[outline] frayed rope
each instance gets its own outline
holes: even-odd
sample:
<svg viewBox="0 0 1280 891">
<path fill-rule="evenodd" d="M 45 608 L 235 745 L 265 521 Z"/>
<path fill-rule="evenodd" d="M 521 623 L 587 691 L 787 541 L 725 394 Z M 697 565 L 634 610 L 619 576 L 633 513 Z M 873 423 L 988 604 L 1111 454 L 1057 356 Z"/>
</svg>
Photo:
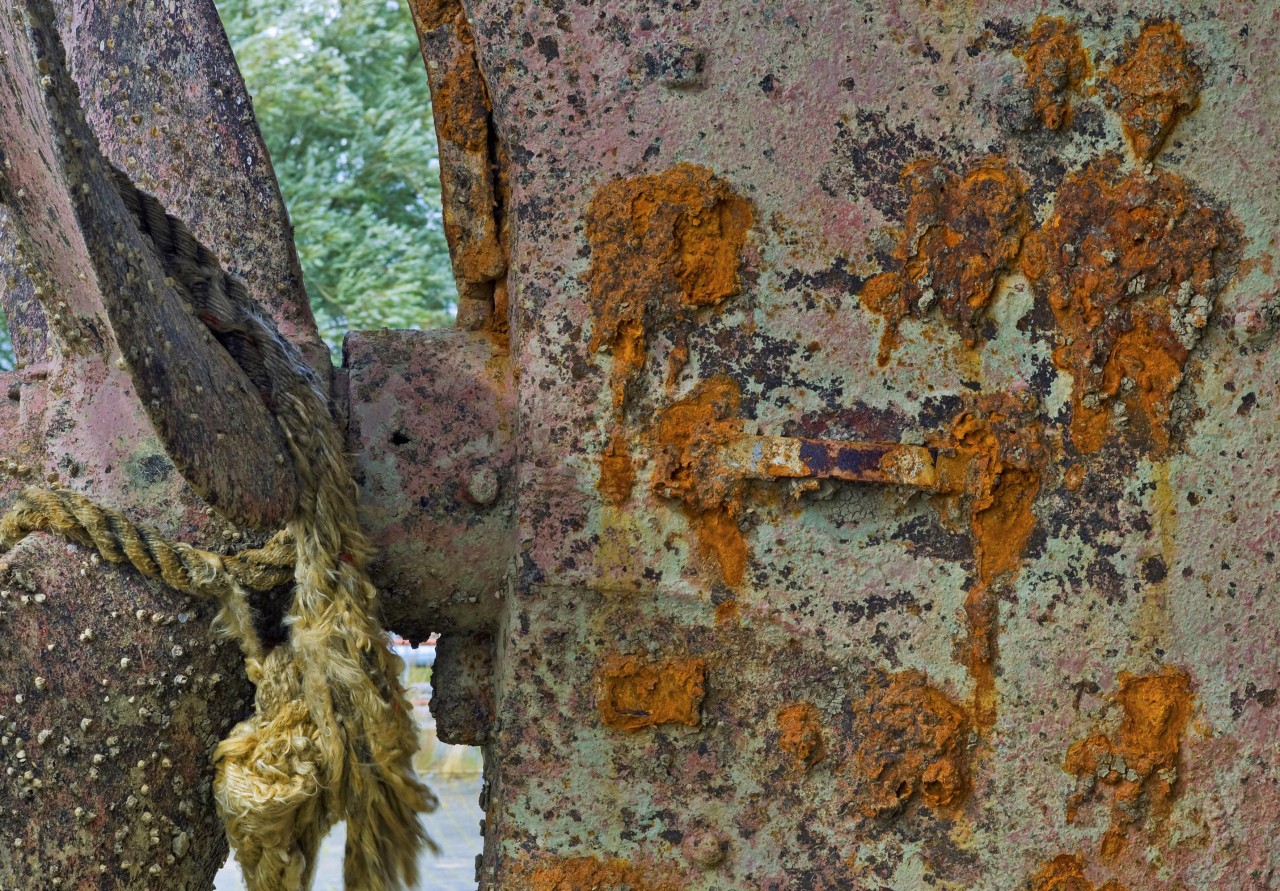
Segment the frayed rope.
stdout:
<svg viewBox="0 0 1280 891">
<path fill-rule="evenodd" d="M 299 484 L 299 507 L 285 529 L 260 549 L 225 556 L 170 540 L 67 490 L 23 492 L 0 522 L 0 554 L 34 531 L 52 532 L 95 548 L 108 562 L 126 564 L 191 596 L 214 599 L 222 606 L 216 624 L 242 647 L 248 676 L 256 686 L 255 715 L 237 725 L 215 749 L 215 802 L 250 891 L 302 891 L 310 886 L 320 841 L 338 820 L 348 821 L 344 878 L 347 891 L 392 891 L 417 884 L 417 858 L 425 846 L 434 849 L 417 816 L 435 809 L 438 801 L 414 773 L 412 758 L 419 741 L 400 677 L 402 668 L 378 619 L 377 592 L 366 571 L 370 550 L 356 518 L 356 487 L 344 456 L 342 438 L 314 375 L 237 279 L 227 273 L 183 224 L 116 170 L 117 189 L 175 288 L 263 394 L 287 440 Z M 266 652 L 253 624 L 245 589 L 269 589 L 292 581 L 294 588 L 286 622 L 288 642 Z"/>
</svg>

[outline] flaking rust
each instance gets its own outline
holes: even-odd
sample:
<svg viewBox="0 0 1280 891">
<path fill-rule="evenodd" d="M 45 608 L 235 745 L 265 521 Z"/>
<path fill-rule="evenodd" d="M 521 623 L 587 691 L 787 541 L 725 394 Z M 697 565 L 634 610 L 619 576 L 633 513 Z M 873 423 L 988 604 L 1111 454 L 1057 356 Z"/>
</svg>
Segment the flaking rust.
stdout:
<svg viewBox="0 0 1280 891">
<path fill-rule="evenodd" d="M 1155 157 L 1180 119 L 1197 108 L 1203 76 L 1178 23 L 1171 21 L 1155 21 L 1146 24 L 1128 49 L 1122 62 L 1109 71 L 1103 81 L 1102 87 L 1108 102 L 1121 116 L 1124 132 L 1136 155 L 1144 161 Z"/>
<path fill-rule="evenodd" d="M 885 323 L 878 356 L 879 365 L 887 364 L 897 343 L 899 323 L 909 317 L 925 317 L 934 306 L 971 347 L 980 341 L 982 314 L 993 298 L 1000 278 L 1013 269 L 1024 237 L 1030 227 L 1030 213 L 1025 200 L 1027 185 L 1025 176 L 1005 159 L 994 157 L 979 160 L 959 174 L 932 159 L 912 161 L 901 172 L 901 187 L 908 200 L 906 217 L 890 262 L 891 268 L 868 281 L 860 296 L 866 308 L 884 317 Z"/>
<path fill-rule="evenodd" d="M 651 434 L 655 456 L 654 489 L 661 496 L 678 500 L 693 532 L 704 561 L 714 565 L 723 581 L 731 587 L 740 585 L 745 577 L 749 552 L 744 536 L 738 524 L 743 508 L 743 482 L 714 472 L 718 463 L 718 452 L 741 434 L 742 422 L 738 416 L 741 396 L 738 384 L 728 377 L 718 376 L 700 383 L 690 395 L 670 405 L 660 413 Z"/>
<path fill-rule="evenodd" d="M 807 771 L 823 761 L 827 755 L 823 734 L 821 716 L 816 707 L 810 702 L 794 702 L 780 708 L 776 717 L 779 733 L 779 748 L 791 758 L 797 771 Z"/>
<path fill-rule="evenodd" d="M 1058 193 L 1053 214 L 1027 241 L 1021 264 L 1037 295 L 1049 303 L 1061 333 L 1053 361 L 1073 378 L 1071 441 L 1080 453 L 1096 453 L 1119 427 L 1124 438 L 1160 455 L 1168 449 L 1172 400 L 1182 381 L 1185 366 L 1233 272 L 1240 238 L 1238 225 L 1224 212 L 1213 207 L 1184 178 L 1162 169 L 1146 172 L 1129 169 L 1117 154 L 1101 157 L 1067 178 Z"/>
<path fill-rule="evenodd" d="M 459 297 L 458 326 L 494 330 L 505 342 L 507 250 L 504 241 L 504 157 L 499 146 L 494 147 L 490 99 L 476 56 L 475 38 L 461 0 L 415 0 L 409 4 L 427 70 L 433 114 L 438 139 L 444 227 Z"/>
<path fill-rule="evenodd" d="M 883 818 L 897 815 L 916 800 L 936 811 L 955 813 L 962 807 L 970 787 L 968 760 L 970 720 L 965 710 L 919 672 L 908 671 L 873 680 L 866 695 L 854 705 L 854 732 L 858 737 L 850 768 L 854 790 L 853 800 L 864 818 Z"/>
<path fill-rule="evenodd" d="M 1021 51 L 1025 69 L 1027 87 L 1031 95 L 1032 110 L 1045 129 L 1057 131 L 1070 123 L 1072 93 L 1081 91 L 1093 72 L 1089 57 L 1082 45 L 1077 28 L 1070 22 L 1060 17 L 1044 16 L 1037 20 L 1031 31 L 1026 45 Z"/>
<path fill-rule="evenodd" d="M 1156 824 L 1167 817 L 1172 803 L 1180 789 L 1179 774 L 1183 737 L 1192 714 L 1193 700 L 1190 677 L 1180 668 L 1168 667 L 1159 672 L 1140 676 L 1121 674 L 1114 697 L 1123 714 L 1119 727 L 1112 733 L 1098 733 L 1073 743 L 1062 766 L 1081 783 L 1068 804 L 1068 821 L 1075 821 L 1082 805 L 1097 797 L 1105 797 L 1103 790 L 1110 790 L 1112 802 L 1110 825 L 1102 840 L 1099 853 L 1104 861 L 1114 861 L 1126 852 L 1132 833 L 1142 831 L 1148 819 Z"/>
<path fill-rule="evenodd" d="M 1114 881 L 1109 881 L 1098 887 L 1086 877 L 1084 861 L 1077 855 L 1059 855 L 1043 865 L 1032 878 L 1030 885 L 1032 891 L 1128 891 L 1125 887 Z"/>
<path fill-rule="evenodd" d="M 629 385 L 646 364 L 648 331 L 686 324 L 696 310 L 718 306 L 741 291 L 739 276 L 743 249 L 754 218 L 750 204 L 707 168 L 685 163 L 658 174 L 617 180 L 602 187 L 595 194 L 586 213 L 586 237 L 592 251 L 588 282 L 595 326 L 589 348 L 594 351 L 608 350 L 612 356 L 612 389 L 615 410 L 621 415 Z"/>
<path fill-rule="evenodd" d="M 526 877 L 504 886 L 517 891 L 586 891 L 590 889 L 629 889 L 633 891 L 681 891 L 683 883 L 670 877 L 672 871 L 650 866 L 635 864 L 628 860 L 619 858 L 603 859 L 592 857 L 575 857 L 540 864 L 530 871 Z"/>
</svg>

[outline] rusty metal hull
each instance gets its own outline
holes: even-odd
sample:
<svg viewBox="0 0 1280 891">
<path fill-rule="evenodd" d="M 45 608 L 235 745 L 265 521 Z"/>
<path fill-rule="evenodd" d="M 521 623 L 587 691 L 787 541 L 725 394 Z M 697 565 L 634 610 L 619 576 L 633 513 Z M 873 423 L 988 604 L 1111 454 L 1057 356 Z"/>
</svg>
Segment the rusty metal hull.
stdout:
<svg viewBox="0 0 1280 891">
<path fill-rule="evenodd" d="M 1276 21 L 1262 5 L 966 3 L 610 3 L 574 6 L 467 2 L 509 180 L 511 348 L 518 388 L 519 555 L 501 628 L 483 887 L 780 888 L 1269 888 L 1280 882 L 1272 829 L 1279 825 L 1274 590 L 1276 476 L 1273 234 L 1280 206 L 1268 187 L 1280 166 L 1275 110 Z M 960 497 L 830 482 L 800 493 L 763 481 L 709 491 L 671 419 L 683 411 L 705 436 L 751 435 L 926 443 L 956 450 Z M 1114 331 L 1071 312 L 1087 298 L 1127 315 Z M 717 374 L 730 380 L 737 404 L 692 411 Z M 1142 256 L 1141 209 L 1151 209 L 1169 239 Z M 619 683 L 642 727 L 606 720 Z M 669 673 L 693 660 L 706 664 L 701 687 Z M 732 224 L 737 200 L 748 203 L 752 225 L 741 240 Z M 650 665 L 617 677 L 613 660 L 626 657 Z M 1093 359 L 1076 361 L 1073 345 L 1102 344 Z M 729 264 L 737 283 L 707 287 Z"/>
</svg>

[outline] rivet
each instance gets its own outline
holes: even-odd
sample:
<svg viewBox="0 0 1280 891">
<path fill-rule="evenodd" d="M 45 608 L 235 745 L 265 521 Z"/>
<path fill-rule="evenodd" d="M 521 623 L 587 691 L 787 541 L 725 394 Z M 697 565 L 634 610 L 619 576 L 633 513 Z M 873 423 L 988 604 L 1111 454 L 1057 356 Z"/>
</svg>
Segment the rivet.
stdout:
<svg viewBox="0 0 1280 891">
<path fill-rule="evenodd" d="M 480 507 L 492 504 L 497 498 L 499 489 L 499 479 L 495 471 L 488 467 L 481 467 L 474 471 L 469 478 L 466 489 L 467 498 Z"/>
</svg>

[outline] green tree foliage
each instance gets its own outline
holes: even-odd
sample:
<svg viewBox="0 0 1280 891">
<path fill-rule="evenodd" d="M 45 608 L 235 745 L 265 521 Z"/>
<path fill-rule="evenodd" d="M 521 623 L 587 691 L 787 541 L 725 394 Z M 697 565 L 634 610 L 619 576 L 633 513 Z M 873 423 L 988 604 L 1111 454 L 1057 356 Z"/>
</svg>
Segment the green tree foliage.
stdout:
<svg viewBox="0 0 1280 891">
<path fill-rule="evenodd" d="M 250 94 L 290 214 L 308 293 L 323 337 L 334 347 L 348 328 L 429 327 L 449 322 L 456 300 L 443 231 L 437 154 L 426 75 L 405 0 L 216 0 Z"/>
<path fill-rule="evenodd" d="M 11 370 L 14 366 L 14 356 L 5 318 L 3 312 L 0 312 L 0 370 Z"/>
</svg>

